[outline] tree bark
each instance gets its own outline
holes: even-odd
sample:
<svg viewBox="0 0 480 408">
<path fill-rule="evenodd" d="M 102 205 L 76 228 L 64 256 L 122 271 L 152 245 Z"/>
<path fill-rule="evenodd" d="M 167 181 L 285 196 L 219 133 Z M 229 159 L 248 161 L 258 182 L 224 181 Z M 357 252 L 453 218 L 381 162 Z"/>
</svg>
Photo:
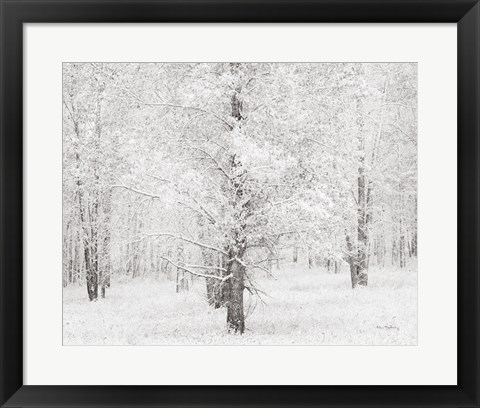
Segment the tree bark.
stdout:
<svg viewBox="0 0 480 408">
<path fill-rule="evenodd" d="M 77 180 L 77 185 L 79 188 L 79 212 L 83 230 L 83 242 L 84 256 L 86 283 L 88 296 L 90 301 L 96 301 L 98 297 L 98 259 L 96 251 L 96 237 L 94 233 L 92 236 L 93 229 L 87 228 L 86 212 L 83 203 L 83 189 L 81 180 Z"/>
<path fill-rule="evenodd" d="M 229 279 L 231 291 L 227 305 L 227 323 L 229 330 L 230 330 L 236 333 L 243 334 L 245 329 L 244 305 L 243 303 L 244 279 L 245 267 L 238 261 L 234 259 L 230 264 L 230 272 L 233 276 Z"/>
<path fill-rule="evenodd" d="M 352 242 L 349 235 L 346 235 L 347 255 L 347 261 L 349 265 L 351 274 L 351 278 L 352 288 L 356 288 L 358 284 L 357 270 L 356 257 Z"/>
<path fill-rule="evenodd" d="M 184 292 L 189 290 L 189 283 L 186 274 L 184 270 L 180 268 L 177 268 L 176 281 L 176 291 L 177 293 Z M 184 249 L 182 245 L 179 245 L 177 249 L 177 261 L 181 263 L 182 262 L 184 261 Z"/>
<path fill-rule="evenodd" d="M 364 125 L 363 118 L 359 115 L 357 119 L 358 133 L 358 147 L 360 155 L 360 160 L 358 169 L 357 186 L 358 193 L 357 202 L 357 256 L 356 265 L 357 285 L 362 286 L 367 286 L 368 277 L 367 272 L 367 250 L 368 246 L 367 223 L 367 196 L 365 170 L 365 142 L 363 132 Z M 356 97 L 356 105 L 357 111 L 362 112 L 362 96 L 358 95 Z"/>
<path fill-rule="evenodd" d="M 111 250 L 110 246 L 111 236 L 110 228 L 111 206 L 111 193 L 107 193 L 105 196 L 104 209 L 105 216 L 104 225 L 104 238 L 102 256 L 103 261 L 102 270 L 102 276 L 100 277 L 101 293 L 101 297 L 105 299 L 106 287 L 110 287 L 111 267 Z"/>
<path fill-rule="evenodd" d="M 402 232 L 402 235 L 400 236 L 399 247 L 399 248 L 400 268 L 405 268 L 406 266 L 406 245 L 405 237 Z"/>
<path fill-rule="evenodd" d="M 245 329 L 244 304 L 243 305 L 244 282 L 245 267 L 242 261 L 246 248 L 245 223 L 249 215 L 249 199 L 245 202 L 244 197 L 245 193 L 242 178 L 244 173 L 237 174 L 241 164 L 234 153 L 230 158 L 230 169 L 233 176 L 230 182 L 233 194 L 232 206 L 235 214 L 235 224 L 231 232 L 233 236 L 233 244 L 227 252 L 229 258 L 226 262 L 228 266 L 227 274 L 232 276 L 227 282 L 228 291 L 227 312 L 227 324 L 228 330 L 236 333 L 243 334 Z M 240 96 L 241 86 L 237 86 L 231 97 L 231 115 L 235 120 L 238 126 L 241 126 L 243 104 Z M 231 64 L 232 73 L 239 76 L 239 64 Z"/>
<path fill-rule="evenodd" d="M 417 256 L 417 232 L 415 231 L 413 235 L 412 241 L 411 242 L 412 254 L 413 256 Z"/>
<path fill-rule="evenodd" d="M 189 284 L 185 271 L 180 268 L 177 268 L 176 283 L 176 291 L 177 293 L 184 292 L 189 290 Z"/>
</svg>

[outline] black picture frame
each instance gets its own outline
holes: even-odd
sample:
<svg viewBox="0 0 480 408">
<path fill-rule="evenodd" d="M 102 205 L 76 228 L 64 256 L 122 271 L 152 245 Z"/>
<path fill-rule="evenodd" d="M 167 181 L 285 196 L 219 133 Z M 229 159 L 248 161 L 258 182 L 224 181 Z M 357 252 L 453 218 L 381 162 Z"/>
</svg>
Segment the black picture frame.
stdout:
<svg viewBox="0 0 480 408">
<path fill-rule="evenodd" d="M 479 138 L 480 122 L 479 118 L 480 34 L 480 0 L 307 0 L 107 0 L 87 1 L 73 0 L 0 0 L 1 38 L 0 170 L 1 196 L 0 280 L 1 306 L 0 333 L 0 405 L 6 407 L 59 407 L 154 406 L 199 407 L 312 406 L 479 407 L 479 215 L 480 171 Z M 292 22 L 301 23 L 314 22 L 427 23 L 448 22 L 457 24 L 458 34 L 458 318 L 458 386 L 35 386 L 23 385 L 23 165 L 23 23 L 47 23 L 204 22 Z"/>
</svg>

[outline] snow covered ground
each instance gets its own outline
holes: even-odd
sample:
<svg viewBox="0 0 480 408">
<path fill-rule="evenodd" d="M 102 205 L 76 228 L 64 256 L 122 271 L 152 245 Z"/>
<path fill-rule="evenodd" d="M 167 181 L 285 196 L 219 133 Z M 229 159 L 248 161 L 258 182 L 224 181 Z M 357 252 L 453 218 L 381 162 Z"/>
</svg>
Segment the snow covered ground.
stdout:
<svg viewBox="0 0 480 408">
<path fill-rule="evenodd" d="M 70 286 L 63 290 L 63 345 L 303 345 L 415 345 L 417 341 L 417 279 L 416 264 L 405 269 L 370 269 L 369 287 L 352 290 L 346 268 L 339 274 L 329 273 L 322 269 L 305 270 L 305 266 L 297 265 L 274 272 L 277 280 L 266 277 L 257 277 L 257 283 L 268 295 L 264 306 L 246 293 L 245 299 L 246 319 L 246 331 L 243 336 L 228 334 L 226 327 L 226 309 L 214 309 L 208 306 L 205 296 L 205 284 L 203 279 L 198 279 L 188 293 L 175 294 L 175 282 L 166 280 L 126 280 L 122 282 L 113 282 L 111 289 L 107 290 L 107 298 L 89 303 L 85 286 Z"/>
</svg>

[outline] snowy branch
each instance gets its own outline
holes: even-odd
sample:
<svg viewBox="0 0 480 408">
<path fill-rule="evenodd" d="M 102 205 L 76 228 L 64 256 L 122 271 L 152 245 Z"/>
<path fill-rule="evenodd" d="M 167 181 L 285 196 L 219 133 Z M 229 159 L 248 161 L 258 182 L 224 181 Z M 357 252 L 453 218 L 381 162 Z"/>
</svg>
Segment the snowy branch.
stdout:
<svg viewBox="0 0 480 408">
<path fill-rule="evenodd" d="M 163 259 L 171 264 L 175 267 L 179 269 L 181 269 L 195 276 L 214 279 L 224 282 L 228 280 L 232 277 L 232 274 L 227 275 L 222 277 L 222 276 L 207 274 L 200 273 L 192 270 L 188 268 L 188 264 L 180 263 L 176 263 L 166 257 L 162 256 L 159 258 Z M 199 266 L 192 266 L 195 267 L 200 268 Z M 206 267 L 201 267 L 201 268 L 205 268 Z"/>
<path fill-rule="evenodd" d="M 182 236 L 183 235 L 177 235 L 169 233 L 149 233 L 151 234 L 146 234 L 147 236 L 158 237 L 168 237 L 190 243 L 192 244 L 203 248 L 212 250 L 222 254 L 226 256 L 228 256 L 228 254 L 224 251 L 220 249 L 213 246 L 196 241 Z"/>
</svg>

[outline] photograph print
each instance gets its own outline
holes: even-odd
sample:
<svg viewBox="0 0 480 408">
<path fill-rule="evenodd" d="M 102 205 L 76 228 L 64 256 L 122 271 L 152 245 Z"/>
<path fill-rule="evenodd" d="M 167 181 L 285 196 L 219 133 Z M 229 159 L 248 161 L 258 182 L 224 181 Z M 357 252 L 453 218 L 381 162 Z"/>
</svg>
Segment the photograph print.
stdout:
<svg viewBox="0 0 480 408">
<path fill-rule="evenodd" d="M 259 63 L 233 62 L 201 63 L 90 63 L 63 63 L 63 306 L 63 345 L 73 345 L 417 345 L 417 63 Z"/>
</svg>

